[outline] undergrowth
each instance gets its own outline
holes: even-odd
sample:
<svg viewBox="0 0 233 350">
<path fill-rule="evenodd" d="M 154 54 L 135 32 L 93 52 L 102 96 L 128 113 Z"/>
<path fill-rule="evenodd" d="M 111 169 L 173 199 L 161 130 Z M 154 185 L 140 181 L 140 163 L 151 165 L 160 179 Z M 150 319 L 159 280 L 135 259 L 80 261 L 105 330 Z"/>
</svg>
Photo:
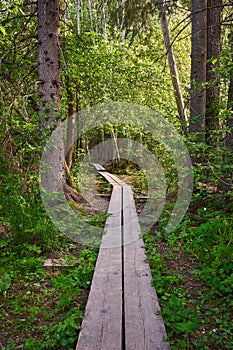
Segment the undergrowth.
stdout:
<svg viewBox="0 0 233 350">
<path fill-rule="evenodd" d="M 1 209 L 0 224 L 0 313 L 1 330 L 0 348 L 4 350 L 12 350 L 18 348 L 28 350 L 57 349 L 73 349 L 77 341 L 98 252 L 97 248 L 88 248 L 74 242 L 59 232 L 49 219 L 40 199 L 38 181 L 33 176 L 27 181 L 20 175 L 16 173 L 12 174 L 4 170 L 0 178 L 2 186 L 1 190 L 0 205 Z M 43 267 L 44 262 L 47 257 L 63 258 L 67 259 L 67 267 Z M 95 223 L 95 215 L 90 216 L 94 224 L 102 227 L 104 218 L 102 214 L 96 217 Z"/>
<path fill-rule="evenodd" d="M 93 248 L 83 248 L 78 255 L 73 257 L 75 262 L 73 266 L 69 267 L 59 267 L 44 268 L 43 263 L 45 259 L 40 248 L 34 245 L 26 244 L 15 246 L 12 245 L 11 239 L 1 240 L 0 276 L 8 276 L 10 282 L 5 293 L 0 293 L 0 304 L 4 303 L 4 308 L 0 313 L 0 321 L 2 325 L 2 349 L 8 350 L 14 349 L 18 346 L 24 349 L 73 349 L 76 343 L 82 320 L 86 299 L 91 282 L 97 256 L 97 250 Z M 68 249 L 69 244 L 74 249 L 75 245 L 70 243 L 63 247 Z"/>
<path fill-rule="evenodd" d="M 211 202 L 208 195 L 196 200 L 194 195 L 189 211 L 180 225 L 172 233 L 168 234 L 165 229 L 170 213 L 170 207 L 164 209 L 163 215 L 154 229 L 144 235 L 145 246 L 147 253 L 147 258 L 150 265 L 153 277 L 153 284 L 157 292 L 161 309 L 161 314 L 164 320 L 172 350 L 189 349 L 233 349 L 233 328 L 232 323 L 233 311 L 233 221 L 228 212 L 233 209 L 231 202 L 221 200 L 221 196 L 211 194 Z"/>
</svg>

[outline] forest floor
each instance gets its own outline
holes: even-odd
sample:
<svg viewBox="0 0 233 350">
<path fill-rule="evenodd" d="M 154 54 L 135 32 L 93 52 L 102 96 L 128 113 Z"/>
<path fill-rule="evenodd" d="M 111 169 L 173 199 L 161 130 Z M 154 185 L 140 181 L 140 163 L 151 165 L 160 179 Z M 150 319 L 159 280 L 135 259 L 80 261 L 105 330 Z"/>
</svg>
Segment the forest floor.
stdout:
<svg viewBox="0 0 233 350">
<path fill-rule="evenodd" d="M 1 256 L 5 256 L 5 260 L 8 266 L 6 270 L 11 276 L 11 284 L 5 295 L 1 292 L 0 299 L 0 316 L 1 328 L 0 349 L 58 349 L 73 349 L 76 341 L 87 299 L 89 289 L 97 255 L 97 251 L 88 249 L 78 244 L 71 242 L 64 242 L 63 250 L 55 251 L 45 254 L 39 251 L 36 247 L 24 245 L 21 252 L 16 249 L 12 249 L 6 244 L 1 250 Z M 65 266 L 59 266 L 43 267 L 44 263 L 48 258 L 66 261 Z M 9 239 L 7 240 L 2 238 L 1 242 L 9 243 Z"/>
</svg>

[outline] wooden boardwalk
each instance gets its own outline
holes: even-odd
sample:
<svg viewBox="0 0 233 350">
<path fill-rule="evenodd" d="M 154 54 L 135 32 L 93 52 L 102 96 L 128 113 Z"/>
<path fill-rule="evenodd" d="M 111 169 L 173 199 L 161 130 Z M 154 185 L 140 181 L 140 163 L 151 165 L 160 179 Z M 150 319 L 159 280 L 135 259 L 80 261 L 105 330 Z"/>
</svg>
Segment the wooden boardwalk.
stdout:
<svg viewBox="0 0 233 350">
<path fill-rule="evenodd" d="M 131 187 L 113 175 L 109 173 L 99 164 L 94 164 L 96 169 L 112 186 L 112 193 L 107 213 L 111 214 L 107 219 L 105 228 L 106 232 L 102 240 L 83 321 L 77 345 L 76 350 L 170 350 L 169 343 L 165 341 L 166 332 L 162 318 L 156 314 L 160 310 L 155 290 L 151 285 L 151 274 L 149 266 L 145 261 L 146 257 L 143 248 L 143 242 L 140 236 L 140 229 Z"/>
</svg>

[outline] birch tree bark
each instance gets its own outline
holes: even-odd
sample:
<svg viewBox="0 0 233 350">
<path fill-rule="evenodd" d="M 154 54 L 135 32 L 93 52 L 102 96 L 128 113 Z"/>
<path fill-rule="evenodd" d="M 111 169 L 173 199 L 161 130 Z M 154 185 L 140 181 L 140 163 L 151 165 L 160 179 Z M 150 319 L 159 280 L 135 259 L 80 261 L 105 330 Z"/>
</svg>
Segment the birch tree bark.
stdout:
<svg viewBox="0 0 233 350">
<path fill-rule="evenodd" d="M 114 160 L 115 164 L 119 164 L 120 162 L 120 154 L 118 146 L 117 137 L 117 131 L 116 133 L 112 127 L 110 131 L 113 143 L 113 148 L 115 152 L 115 156 Z"/>
<path fill-rule="evenodd" d="M 105 0 L 101 0 L 101 14 L 102 28 L 102 32 L 104 37 L 108 36 L 107 35 L 106 22 L 106 7 Z"/>
<path fill-rule="evenodd" d="M 126 41 L 125 40 L 125 27 L 124 29 L 125 23 L 125 5 L 124 0 L 121 0 L 121 14 L 122 12 L 121 21 L 120 29 L 122 34 L 121 36 L 122 38 L 122 42 Z"/>
<path fill-rule="evenodd" d="M 81 1 L 79 0 L 74 0 L 74 4 L 76 13 L 77 27 L 77 33 L 80 34 L 81 32 L 81 22 L 80 18 L 81 6 Z"/>
<path fill-rule="evenodd" d="M 206 90 L 205 86 L 206 80 L 206 62 L 207 52 L 206 48 L 207 42 L 207 33 L 206 29 L 207 23 L 206 15 L 207 9 L 207 0 L 192 0 L 192 13 L 191 17 L 192 23 L 192 37 L 191 60 L 191 78 L 190 101 L 190 127 L 189 125 L 190 132 L 196 133 L 197 137 L 197 141 L 205 141 L 205 120 L 206 98 Z"/>
<path fill-rule="evenodd" d="M 90 20 L 91 30 L 94 31 L 93 20 L 92 12 L 92 8 L 91 1 L 89 0 L 88 1 L 89 14 Z"/>
</svg>

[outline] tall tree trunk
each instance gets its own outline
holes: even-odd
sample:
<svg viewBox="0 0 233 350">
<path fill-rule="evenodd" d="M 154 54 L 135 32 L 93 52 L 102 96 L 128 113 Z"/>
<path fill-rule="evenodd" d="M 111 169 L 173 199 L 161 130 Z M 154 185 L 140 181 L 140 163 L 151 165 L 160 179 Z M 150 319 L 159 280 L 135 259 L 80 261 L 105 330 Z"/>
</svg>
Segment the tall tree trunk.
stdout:
<svg viewBox="0 0 233 350">
<path fill-rule="evenodd" d="M 60 65 L 60 45 L 59 41 L 60 29 L 59 22 L 60 4 L 60 0 L 38 0 L 38 63 L 39 85 L 39 93 L 40 113 L 46 117 L 46 124 L 53 125 L 58 121 L 58 113 L 57 111 L 60 105 L 61 97 L 61 88 Z"/>
<path fill-rule="evenodd" d="M 117 133 L 115 133 L 113 127 L 110 131 L 113 143 L 113 148 L 115 153 L 114 155 L 114 159 L 113 159 L 116 165 L 117 163 L 117 166 L 120 162 L 120 154 L 118 146 L 117 137 Z"/>
<path fill-rule="evenodd" d="M 174 91 L 175 95 L 176 103 L 179 115 L 183 123 L 183 128 L 185 131 L 187 124 L 187 116 L 185 110 L 184 104 L 179 78 L 178 72 L 177 70 L 175 57 L 173 51 L 171 40 L 170 36 L 168 23 L 166 13 L 165 2 L 164 0 L 162 1 L 156 2 L 158 7 L 163 36 L 166 49 L 167 53 L 170 72 Z"/>
<path fill-rule="evenodd" d="M 69 77 L 67 75 L 66 80 L 66 87 L 68 103 L 68 116 L 67 125 L 66 146 L 66 157 L 67 171 L 70 172 L 72 166 L 72 162 L 74 149 L 74 138 L 75 118 L 76 120 L 75 111 L 75 101 L 74 94 L 72 90 L 72 88 Z"/>
<path fill-rule="evenodd" d="M 196 133 L 197 141 L 204 141 L 205 137 L 205 119 L 206 97 L 206 89 L 203 85 L 206 81 L 206 57 L 207 34 L 206 27 L 207 23 L 206 19 L 207 5 L 207 0 L 192 0 L 192 36 L 191 61 L 191 78 L 190 101 L 190 127 L 189 125 L 190 132 Z"/>
<path fill-rule="evenodd" d="M 80 122 L 80 114 L 81 110 L 80 95 L 80 87 L 78 83 L 76 85 L 76 92 L 75 96 L 76 104 L 76 124 L 79 128 Z M 76 143 L 76 148 L 78 151 L 79 152 L 81 150 L 82 146 L 82 136 L 79 136 Z"/>
<path fill-rule="evenodd" d="M 233 173 L 230 167 L 228 166 L 232 164 L 233 156 L 233 69 L 231 72 L 228 90 L 227 110 L 226 117 L 227 115 L 226 124 L 227 130 L 225 136 L 224 145 L 226 149 L 226 151 L 224 154 L 223 160 L 225 165 L 226 165 L 225 169 L 223 169 L 224 173 L 224 177 L 220 184 L 219 185 L 219 189 L 223 192 L 227 193 L 227 192 L 232 190 L 233 184 Z M 231 26 L 231 30 L 229 36 L 229 41 L 231 53 L 231 61 L 233 64 L 233 29 Z"/>
<path fill-rule="evenodd" d="M 213 134 L 212 136 L 212 130 L 219 130 L 219 119 L 218 121 L 219 108 L 220 90 L 218 74 L 215 70 L 220 67 L 219 58 L 221 51 L 221 22 L 222 0 L 207 0 L 207 67 L 206 78 L 208 87 L 206 93 L 206 138 L 207 142 L 214 144 L 216 140 Z"/>
<path fill-rule="evenodd" d="M 122 33 L 122 42 L 126 41 L 125 40 L 125 27 L 124 29 L 125 23 L 125 3 L 124 1 L 126 0 L 121 0 L 121 14 L 122 12 L 121 19 L 121 24 L 120 29 Z"/>
<path fill-rule="evenodd" d="M 91 1 L 89 0 L 88 1 L 89 14 L 90 20 L 91 30 L 94 31 L 93 20 L 92 12 L 92 8 Z"/>
<path fill-rule="evenodd" d="M 105 38 L 107 36 L 106 21 L 106 7 L 105 0 L 101 0 L 101 13 L 102 29 L 102 33 Z"/>
<path fill-rule="evenodd" d="M 227 108 L 228 106 L 229 115 L 227 119 L 227 126 L 228 130 L 226 134 L 225 144 L 227 148 L 228 146 L 229 151 L 233 152 L 233 72 L 232 70 L 229 84 L 228 95 L 228 103 Z M 231 27 L 231 32 L 229 36 L 229 39 L 231 44 L 231 48 L 232 62 L 233 64 L 233 30 Z"/>
<path fill-rule="evenodd" d="M 76 13 L 77 27 L 77 33 L 80 34 L 81 32 L 81 23 L 80 16 L 81 8 L 81 4 L 80 0 L 75 0 L 74 3 Z"/>
<path fill-rule="evenodd" d="M 59 38 L 60 30 L 59 26 L 60 0 L 38 0 L 38 63 L 39 85 L 39 101 L 40 115 L 43 121 L 42 126 L 46 131 L 56 127 L 55 131 L 53 133 L 53 139 L 48 142 L 43 165 L 44 176 L 43 177 L 42 186 L 47 193 L 63 191 L 64 177 L 64 148 L 63 135 L 61 123 L 59 116 L 59 110 L 61 98 L 60 56 L 60 47 Z M 57 204 L 55 200 L 54 205 Z"/>
</svg>

